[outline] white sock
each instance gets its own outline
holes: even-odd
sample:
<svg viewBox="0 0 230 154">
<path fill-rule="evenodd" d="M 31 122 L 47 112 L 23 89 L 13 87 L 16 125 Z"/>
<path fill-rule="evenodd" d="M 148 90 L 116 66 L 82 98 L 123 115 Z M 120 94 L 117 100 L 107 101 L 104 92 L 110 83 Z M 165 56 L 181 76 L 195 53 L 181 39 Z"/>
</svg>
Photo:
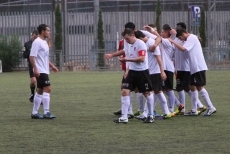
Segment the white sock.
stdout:
<svg viewBox="0 0 230 154">
<path fill-rule="evenodd" d="M 153 117 L 153 93 L 150 93 L 150 95 L 146 97 L 147 104 L 148 112 L 148 117 L 149 115 L 152 119 Z"/>
<path fill-rule="evenodd" d="M 204 106 L 201 102 L 199 98 L 198 96 L 197 105 L 198 108 L 202 108 Z M 186 92 L 188 93 L 191 98 L 191 91 Z"/>
<path fill-rule="evenodd" d="M 205 88 L 202 88 L 199 92 L 207 106 L 208 106 L 209 109 L 213 109 L 214 107 L 211 101 L 208 93 Z"/>
<path fill-rule="evenodd" d="M 123 118 L 127 118 L 128 110 L 128 109 L 130 105 L 130 96 L 121 96 L 122 106 L 122 116 Z"/>
<path fill-rule="evenodd" d="M 155 111 L 156 103 L 157 97 L 153 92 L 153 111 Z"/>
<path fill-rule="evenodd" d="M 144 110 L 143 114 L 142 112 L 143 116 L 147 117 L 148 115 L 148 110 L 147 103 L 147 99 L 146 102 L 144 104 Z"/>
<path fill-rule="evenodd" d="M 197 104 L 198 96 L 198 92 L 196 89 L 195 91 L 191 91 L 191 100 L 192 112 L 197 112 Z"/>
<path fill-rule="evenodd" d="M 174 112 L 175 96 L 174 92 L 175 91 L 171 90 L 167 92 L 168 97 L 168 101 L 169 107 L 170 112 Z"/>
<path fill-rule="evenodd" d="M 37 114 L 40 107 L 40 105 L 42 101 L 42 95 L 39 95 L 37 92 L 34 97 L 34 102 L 33 107 L 32 114 Z"/>
<path fill-rule="evenodd" d="M 131 91 L 130 93 L 130 103 L 128 111 L 128 115 L 129 114 L 133 115 L 132 102 L 133 104 L 133 96 Z"/>
<path fill-rule="evenodd" d="M 50 103 L 50 93 L 43 92 L 43 97 L 42 101 L 43 103 L 44 113 L 45 115 L 48 111 L 49 113 Z"/>
<path fill-rule="evenodd" d="M 185 112 L 185 93 L 183 89 L 182 91 L 180 91 L 178 92 L 179 98 L 180 103 L 184 105 L 184 110 L 183 108 L 182 112 Z"/>
<path fill-rule="evenodd" d="M 140 112 L 144 112 L 144 97 L 142 93 L 136 93 L 137 100 L 137 104 L 140 111 Z"/>
<path fill-rule="evenodd" d="M 164 96 L 163 92 L 158 93 L 160 94 L 156 94 L 157 97 L 160 102 L 160 104 L 165 115 L 166 114 L 170 114 L 170 112 L 167 105 L 167 101 L 165 95 Z"/>
</svg>

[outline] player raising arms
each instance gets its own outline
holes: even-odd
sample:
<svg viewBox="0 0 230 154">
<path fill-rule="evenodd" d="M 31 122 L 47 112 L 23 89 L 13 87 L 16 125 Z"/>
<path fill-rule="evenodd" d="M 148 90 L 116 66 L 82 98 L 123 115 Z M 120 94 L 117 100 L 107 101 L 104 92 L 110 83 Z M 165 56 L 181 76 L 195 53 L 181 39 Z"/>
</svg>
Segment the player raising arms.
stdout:
<svg viewBox="0 0 230 154">
<path fill-rule="evenodd" d="M 181 52 L 176 46 L 175 48 L 175 61 L 176 79 L 176 90 L 178 93 L 179 97 L 179 101 L 184 105 L 184 109 L 180 112 L 178 111 L 177 110 L 176 115 L 184 115 L 185 111 L 185 90 L 189 95 L 191 98 L 191 92 L 189 88 L 190 82 L 190 75 L 191 77 L 190 70 L 189 61 L 188 52 Z M 170 33 L 172 34 L 171 37 L 176 43 L 183 46 L 185 42 L 186 41 L 181 40 L 176 37 L 176 32 L 173 28 Z M 200 114 L 206 110 L 206 107 L 201 103 L 199 99 L 198 100 L 197 105 L 199 114 Z M 178 22 L 180 23 L 177 23 L 177 28 L 184 28 L 186 31 L 186 24 L 182 22 Z"/>
<path fill-rule="evenodd" d="M 194 115 L 198 115 L 197 106 L 198 94 L 198 90 L 201 95 L 204 101 L 208 107 L 208 109 L 204 116 L 209 116 L 214 113 L 216 112 L 216 108 L 213 105 L 209 97 L 208 93 L 204 87 L 206 84 L 206 70 L 208 70 L 203 54 L 202 50 L 201 45 L 198 39 L 195 35 L 188 33 L 185 29 L 181 28 L 177 28 L 177 33 L 176 37 L 185 42 L 183 46 L 177 43 L 171 39 L 168 40 L 173 43 L 177 48 L 183 52 L 188 52 L 190 69 L 191 76 L 190 87 L 191 93 L 192 109 L 188 113 L 184 114 L 189 116 Z"/>
<path fill-rule="evenodd" d="M 180 103 L 176 97 L 174 92 L 173 89 L 173 82 L 174 72 L 175 70 L 174 65 L 172 59 L 174 47 L 174 45 L 167 39 L 171 37 L 170 36 L 171 27 L 169 25 L 165 24 L 163 27 L 161 34 L 162 38 L 162 41 L 160 45 L 160 49 L 161 51 L 163 64 L 165 73 L 166 73 L 167 78 L 163 83 L 163 89 L 166 93 L 168 97 L 169 109 L 172 114 L 173 117 L 174 115 L 174 104 L 176 103 L 177 107 L 178 105 L 178 110 L 180 111 L 184 108 L 183 104 Z"/>
<path fill-rule="evenodd" d="M 163 118 L 167 118 L 171 116 L 168 107 L 166 98 L 162 91 L 162 84 L 161 86 L 162 81 L 166 80 L 166 74 L 165 74 L 161 58 L 161 53 L 159 47 L 160 46 L 157 46 L 154 52 L 150 51 L 149 49 L 155 42 L 155 40 L 146 36 L 140 31 L 136 31 L 135 34 L 135 36 L 145 42 L 148 50 L 148 64 L 151 82 L 152 82 L 152 86 L 154 93 L 154 97 L 158 98 L 160 102 L 161 107 L 164 113 Z M 142 120 L 146 118 L 147 117 L 146 112 L 147 114 L 146 110 L 143 114 L 143 115 L 138 116 L 135 118 Z M 154 99 L 153 106 L 154 108 L 156 103 L 155 100 L 157 99 Z"/>
<path fill-rule="evenodd" d="M 149 73 L 148 68 L 148 63 L 147 48 L 144 42 L 143 41 L 136 38 L 133 30 L 131 29 L 125 29 L 122 34 L 122 35 L 127 43 L 131 44 L 128 49 L 124 47 L 124 51 L 114 52 L 116 53 L 106 54 L 105 56 L 106 60 L 116 56 L 119 56 L 125 53 L 126 57 L 124 58 L 120 58 L 120 62 L 121 61 L 129 62 L 129 69 L 127 74 L 125 74 L 123 82 L 122 93 L 121 102 L 122 100 L 122 116 L 119 118 L 114 120 L 114 122 L 119 123 L 127 123 L 128 121 L 127 115 L 128 113 L 128 108 L 130 104 L 130 99 L 129 95 L 131 91 L 132 91 L 136 88 L 138 89 L 140 93 L 143 93 L 147 100 L 148 112 L 148 116 L 144 122 L 147 123 L 151 123 L 154 121 L 153 116 L 153 94 L 151 93 L 152 89 Z"/>
</svg>

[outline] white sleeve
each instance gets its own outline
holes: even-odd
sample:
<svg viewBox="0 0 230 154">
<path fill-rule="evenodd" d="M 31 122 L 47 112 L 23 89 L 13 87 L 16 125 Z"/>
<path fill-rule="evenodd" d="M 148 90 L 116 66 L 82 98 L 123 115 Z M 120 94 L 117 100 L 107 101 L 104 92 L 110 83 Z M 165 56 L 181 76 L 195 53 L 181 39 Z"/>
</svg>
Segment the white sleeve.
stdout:
<svg viewBox="0 0 230 154">
<path fill-rule="evenodd" d="M 38 41 L 34 41 L 32 44 L 30 55 L 31 56 L 37 57 L 37 55 L 39 48 L 40 45 Z"/>
<path fill-rule="evenodd" d="M 196 42 L 192 39 L 195 37 L 191 38 L 190 40 L 190 38 L 186 40 L 183 46 L 187 51 L 189 51 L 194 47 L 195 43 Z M 198 38 L 197 37 L 197 39 L 198 39 Z"/>
<path fill-rule="evenodd" d="M 151 38 L 155 40 L 157 37 L 157 36 L 145 30 L 140 30 L 144 35 Z"/>
</svg>

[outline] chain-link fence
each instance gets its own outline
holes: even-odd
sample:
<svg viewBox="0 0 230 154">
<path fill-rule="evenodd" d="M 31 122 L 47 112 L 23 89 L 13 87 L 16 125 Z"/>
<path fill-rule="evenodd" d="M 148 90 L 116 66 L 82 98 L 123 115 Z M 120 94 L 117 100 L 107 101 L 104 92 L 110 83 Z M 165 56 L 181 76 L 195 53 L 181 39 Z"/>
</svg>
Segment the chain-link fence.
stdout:
<svg viewBox="0 0 230 154">
<path fill-rule="evenodd" d="M 0 35 L 8 35 L 15 34 L 19 35 L 20 40 L 22 44 L 30 39 L 30 34 L 32 30 L 36 28 L 39 24 L 44 23 L 50 25 L 53 39 L 55 35 L 55 17 L 54 12 L 56 4 L 60 4 L 62 13 L 63 41 L 63 50 L 62 48 L 60 67 L 64 70 L 80 70 L 87 69 L 91 70 L 102 69 L 97 66 L 97 55 L 99 55 L 97 47 L 97 33 L 98 11 L 100 8 L 102 11 L 105 48 L 102 52 L 115 51 L 117 48 L 118 41 L 122 38 L 120 34 L 123 30 L 124 24 L 130 21 L 135 23 L 137 29 L 141 29 L 146 24 L 155 23 L 156 13 L 156 0 L 135 0 L 131 1 L 125 0 L 77 0 L 29 0 L 0 0 Z M 205 9 L 206 19 L 207 47 L 203 49 L 205 57 L 210 69 L 229 69 L 228 64 L 230 60 L 229 51 L 230 37 L 230 0 L 224 0 L 161 0 L 161 7 L 162 11 L 161 18 L 161 25 L 168 23 L 171 27 L 175 27 L 177 22 L 185 22 L 190 32 L 199 35 L 200 17 L 201 7 Z M 120 68 L 120 65 L 116 58 L 107 65 L 105 64 L 106 69 L 116 70 Z M 27 67 L 25 60 L 23 59 L 19 67 Z M 55 55 L 53 46 L 51 50 L 51 55 Z"/>
</svg>

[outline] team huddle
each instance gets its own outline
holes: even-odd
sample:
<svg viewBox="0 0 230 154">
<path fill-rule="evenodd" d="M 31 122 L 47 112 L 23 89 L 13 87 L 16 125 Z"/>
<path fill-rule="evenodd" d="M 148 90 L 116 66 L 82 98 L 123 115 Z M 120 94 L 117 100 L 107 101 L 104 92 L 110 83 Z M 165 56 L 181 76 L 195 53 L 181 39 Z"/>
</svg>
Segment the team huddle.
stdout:
<svg viewBox="0 0 230 154">
<path fill-rule="evenodd" d="M 155 26 L 151 24 L 143 27 L 143 30 L 136 30 L 134 23 L 128 22 L 125 26 L 122 35 L 124 39 L 119 43 L 119 51 L 105 55 L 105 59 L 109 59 L 118 56 L 120 61 L 122 62 L 122 68 L 125 72 L 122 79 L 121 92 L 121 109 L 113 113 L 122 117 L 117 118 L 113 121 L 117 123 L 127 123 L 129 119 L 136 117 L 136 118 L 144 121 L 144 123 L 150 123 L 154 122 L 154 117 L 159 116 L 156 112 L 155 109 L 157 98 L 164 113 L 161 117 L 167 119 L 175 115 L 196 116 L 204 112 L 204 116 L 209 116 L 217 111 L 215 107 L 214 107 L 204 86 L 206 85 L 206 70 L 208 70 L 203 54 L 201 45 L 198 37 L 186 31 L 186 25 L 182 22 L 178 23 L 176 30 L 172 29 L 169 25 L 165 24 L 162 28 L 161 34 L 158 34 Z M 138 107 L 138 111 L 133 115 L 132 102 L 132 92 L 136 92 Z M 185 91 L 189 94 L 191 102 L 191 108 L 187 113 L 185 107 Z M 173 88 L 173 79 L 176 75 L 176 90 L 178 93 L 178 99 L 175 95 Z M 204 101 L 206 106 L 201 103 L 197 94 L 200 94 Z M 142 103 L 146 97 L 146 103 Z"/>
</svg>

